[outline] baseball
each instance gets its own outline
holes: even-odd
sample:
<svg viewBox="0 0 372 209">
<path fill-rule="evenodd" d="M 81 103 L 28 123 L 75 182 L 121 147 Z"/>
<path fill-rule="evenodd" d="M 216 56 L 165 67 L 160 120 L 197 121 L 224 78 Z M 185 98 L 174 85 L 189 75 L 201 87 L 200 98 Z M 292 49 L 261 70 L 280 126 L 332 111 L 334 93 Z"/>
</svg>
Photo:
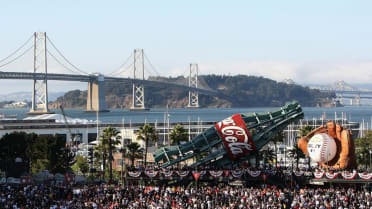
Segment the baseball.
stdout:
<svg viewBox="0 0 372 209">
<path fill-rule="evenodd" d="M 336 154 L 337 148 L 335 141 L 332 137 L 327 134 L 321 133 L 323 134 L 317 134 L 312 137 L 309 141 L 307 147 L 308 152 L 311 159 L 315 162 L 320 162 L 324 163 L 329 161 L 333 159 L 334 158 Z"/>
</svg>

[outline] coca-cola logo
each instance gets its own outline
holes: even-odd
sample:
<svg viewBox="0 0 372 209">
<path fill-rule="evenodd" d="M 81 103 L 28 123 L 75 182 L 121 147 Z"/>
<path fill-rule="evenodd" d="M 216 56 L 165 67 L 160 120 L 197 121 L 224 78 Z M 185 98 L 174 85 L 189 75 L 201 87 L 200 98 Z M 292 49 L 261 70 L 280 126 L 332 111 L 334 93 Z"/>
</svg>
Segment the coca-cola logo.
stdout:
<svg viewBox="0 0 372 209">
<path fill-rule="evenodd" d="M 254 147 L 253 141 L 247 129 L 243 120 L 239 114 L 235 115 L 225 119 L 215 125 L 216 128 L 228 152 L 228 156 L 232 159 L 237 159 L 243 156 L 248 152 L 255 150 L 255 145 Z"/>
</svg>

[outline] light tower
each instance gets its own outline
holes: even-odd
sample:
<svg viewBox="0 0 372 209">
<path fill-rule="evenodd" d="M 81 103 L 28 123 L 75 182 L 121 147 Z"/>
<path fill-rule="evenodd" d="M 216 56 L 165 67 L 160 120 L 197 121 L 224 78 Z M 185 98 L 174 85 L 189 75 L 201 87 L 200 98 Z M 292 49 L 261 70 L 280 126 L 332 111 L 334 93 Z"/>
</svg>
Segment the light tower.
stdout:
<svg viewBox="0 0 372 209">
<path fill-rule="evenodd" d="M 46 38 L 47 40 L 46 32 L 35 32 L 34 35 L 34 73 L 43 73 L 45 76 L 43 80 L 34 80 L 33 84 L 32 105 L 30 112 L 27 114 L 43 114 L 50 113 L 48 107 L 48 100 L 47 77 L 47 51 Z"/>
<path fill-rule="evenodd" d="M 132 101 L 132 105 L 131 110 L 147 110 L 145 107 L 145 99 L 144 86 L 143 82 L 144 80 L 144 50 L 142 49 L 135 49 L 133 55 L 134 59 L 133 66 L 133 86 Z"/>
<path fill-rule="evenodd" d="M 190 86 L 189 93 L 189 101 L 188 108 L 197 108 L 199 107 L 198 96 L 198 91 L 190 88 L 198 88 L 198 64 L 194 63 L 190 64 L 189 83 L 189 88 Z"/>
</svg>

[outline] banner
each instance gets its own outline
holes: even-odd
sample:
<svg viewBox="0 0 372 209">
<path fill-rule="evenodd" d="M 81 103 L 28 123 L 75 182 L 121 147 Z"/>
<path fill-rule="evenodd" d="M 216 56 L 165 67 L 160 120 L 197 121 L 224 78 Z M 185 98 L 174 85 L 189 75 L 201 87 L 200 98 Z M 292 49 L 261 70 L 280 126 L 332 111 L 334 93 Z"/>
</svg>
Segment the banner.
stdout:
<svg viewBox="0 0 372 209">
<path fill-rule="evenodd" d="M 357 175 L 357 172 L 355 171 L 352 172 L 354 173 L 351 173 L 347 171 L 343 171 L 341 174 L 342 177 L 346 180 L 350 180 L 354 179 Z"/>
<path fill-rule="evenodd" d="M 244 156 L 249 152 L 256 150 L 256 148 L 254 144 L 253 139 L 245 125 L 244 121 L 240 115 L 241 114 L 236 114 L 219 122 L 214 125 L 227 151 L 227 155 L 231 160 L 235 160 L 240 158 Z"/>
<path fill-rule="evenodd" d="M 145 170 L 144 172 L 146 176 L 151 177 L 149 178 L 153 178 L 157 176 L 158 172 L 159 171 L 149 170 Z"/>
<path fill-rule="evenodd" d="M 189 173 L 189 171 L 176 171 L 177 174 L 182 178 L 186 177 Z"/>
<path fill-rule="evenodd" d="M 316 171 L 318 172 L 313 172 L 314 177 L 317 179 L 319 179 L 323 178 L 323 177 L 325 173 L 324 171 Z"/>
<path fill-rule="evenodd" d="M 337 177 L 339 173 L 338 172 L 332 173 L 334 172 L 326 172 L 325 175 L 328 179 L 332 180 L 336 178 Z"/>
<path fill-rule="evenodd" d="M 231 172 L 232 176 L 236 178 L 240 178 L 243 174 L 243 171 L 239 170 L 232 170 Z"/>
<path fill-rule="evenodd" d="M 164 169 L 163 168 L 162 173 L 163 175 L 168 178 L 172 177 L 173 173 L 173 171 L 172 170 Z"/>
<path fill-rule="evenodd" d="M 136 178 L 140 176 L 142 172 L 140 171 L 128 171 L 128 175 L 131 177 L 135 177 Z"/>
<path fill-rule="evenodd" d="M 214 171 L 212 170 L 210 171 L 209 172 L 209 173 L 212 177 L 217 178 L 221 176 L 223 176 L 221 175 L 225 172 L 221 170 L 217 171 Z"/>
<path fill-rule="evenodd" d="M 300 177 L 304 175 L 304 173 L 305 172 L 296 170 L 293 172 L 295 176 Z"/>
<path fill-rule="evenodd" d="M 253 176 L 254 178 L 259 176 L 261 173 L 261 171 L 254 171 L 248 170 L 248 172 L 252 178 Z"/>
<path fill-rule="evenodd" d="M 358 173 L 359 177 L 364 180 L 370 180 L 372 177 L 372 173 Z"/>
</svg>

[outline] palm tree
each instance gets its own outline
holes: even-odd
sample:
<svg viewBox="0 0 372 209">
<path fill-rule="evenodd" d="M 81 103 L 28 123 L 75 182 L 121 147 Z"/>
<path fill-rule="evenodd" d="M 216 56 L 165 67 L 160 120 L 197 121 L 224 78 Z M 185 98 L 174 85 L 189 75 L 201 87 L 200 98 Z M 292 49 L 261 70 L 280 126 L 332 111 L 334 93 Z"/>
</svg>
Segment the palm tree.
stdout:
<svg viewBox="0 0 372 209">
<path fill-rule="evenodd" d="M 127 151 L 127 156 L 131 162 L 131 166 L 134 166 L 135 159 L 142 159 L 143 157 L 143 150 L 138 143 L 134 142 L 128 145 L 127 144 L 128 153 Z"/>
<path fill-rule="evenodd" d="M 119 133 L 116 129 L 111 127 L 112 126 L 109 126 L 103 130 L 103 138 L 105 141 L 106 139 L 108 143 L 107 143 L 109 158 L 109 180 L 112 181 L 112 170 L 113 152 L 115 149 L 115 147 L 121 143 L 120 140 L 121 137 L 118 135 Z"/>
<path fill-rule="evenodd" d="M 144 126 L 139 128 L 139 130 L 136 134 L 137 136 L 137 140 L 141 140 L 145 141 L 145 157 L 144 161 L 145 167 L 147 164 L 147 160 L 148 142 L 150 141 L 157 142 L 158 138 L 157 133 L 156 135 L 156 130 L 149 124 L 145 124 Z"/>
<path fill-rule="evenodd" d="M 178 124 L 171 130 L 170 135 L 170 137 L 171 143 L 179 145 L 181 141 L 187 141 L 188 139 L 188 134 L 186 130 L 182 125 Z"/>
<path fill-rule="evenodd" d="M 301 127 L 299 130 L 298 134 L 300 138 L 308 135 L 313 129 L 314 128 L 308 125 L 304 125 L 306 126 Z M 308 167 L 310 170 L 310 157 L 306 156 L 308 159 Z"/>
<path fill-rule="evenodd" d="M 100 163 L 102 163 L 103 170 L 104 172 L 106 168 L 106 164 L 108 152 L 108 140 L 104 138 L 100 137 L 99 139 L 99 143 L 98 145 L 94 147 L 94 157 L 96 165 L 96 166 L 100 167 Z M 101 159 L 101 162 L 99 162 L 99 159 Z"/>
<path fill-rule="evenodd" d="M 306 126 L 303 126 L 300 128 L 298 133 L 299 137 L 307 136 L 313 129 L 314 128 L 308 125 L 304 125 Z"/>
<path fill-rule="evenodd" d="M 267 148 L 263 150 L 262 150 L 259 152 L 261 156 L 261 159 L 263 159 L 263 163 L 265 164 L 273 160 L 275 154 L 274 154 L 273 150 L 272 150 L 268 148 Z"/>
<path fill-rule="evenodd" d="M 289 151 L 289 156 L 292 158 L 296 158 L 296 167 L 298 170 L 298 165 L 300 157 L 301 158 L 305 158 L 305 154 L 303 152 L 298 146 L 296 143 L 295 146 L 291 149 Z"/>
<path fill-rule="evenodd" d="M 278 153 L 277 144 L 280 143 L 284 142 L 284 134 L 281 130 L 281 132 L 278 132 L 272 139 L 273 144 L 274 142 L 275 148 L 275 166 L 277 169 L 277 163 Z"/>
</svg>

